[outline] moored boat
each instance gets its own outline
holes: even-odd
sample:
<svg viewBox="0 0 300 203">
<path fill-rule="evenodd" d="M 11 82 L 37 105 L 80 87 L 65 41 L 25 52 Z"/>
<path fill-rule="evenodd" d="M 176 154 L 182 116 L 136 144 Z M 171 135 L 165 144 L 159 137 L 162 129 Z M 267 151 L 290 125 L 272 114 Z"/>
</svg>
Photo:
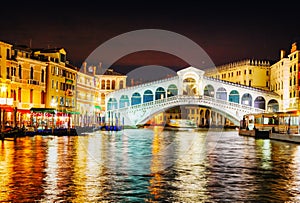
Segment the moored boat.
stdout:
<svg viewBox="0 0 300 203">
<path fill-rule="evenodd" d="M 3 130 L 0 132 L 0 136 L 1 140 L 4 140 L 6 138 L 12 138 L 17 139 L 15 138 L 24 136 L 24 129 L 16 127 L 13 127 L 15 128 L 8 126 L 10 127 L 7 127 Z"/>
<path fill-rule="evenodd" d="M 278 117 L 278 124 L 275 129 L 274 127 L 271 134 L 270 135 L 270 139 L 291 142 L 300 143 L 300 111 L 295 110 L 295 111 L 278 112 L 276 113 Z"/>
<path fill-rule="evenodd" d="M 239 134 L 240 135 L 245 136 L 249 136 L 260 139 L 265 139 L 269 138 L 271 132 L 278 124 L 278 118 L 276 114 L 274 113 L 256 113 L 254 114 L 247 114 L 243 116 L 243 120 L 240 121 Z"/>
<path fill-rule="evenodd" d="M 257 138 L 267 138 L 275 140 L 285 141 L 289 142 L 300 143 L 300 111 L 296 110 L 293 111 L 265 113 L 247 114 L 243 116 L 243 120 L 240 121 L 239 135 L 251 136 Z"/>
<path fill-rule="evenodd" d="M 188 119 L 170 119 L 169 122 L 166 123 L 165 129 L 176 130 L 189 130 L 196 129 L 197 127 L 197 125 L 194 120 Z"/>
</svg>

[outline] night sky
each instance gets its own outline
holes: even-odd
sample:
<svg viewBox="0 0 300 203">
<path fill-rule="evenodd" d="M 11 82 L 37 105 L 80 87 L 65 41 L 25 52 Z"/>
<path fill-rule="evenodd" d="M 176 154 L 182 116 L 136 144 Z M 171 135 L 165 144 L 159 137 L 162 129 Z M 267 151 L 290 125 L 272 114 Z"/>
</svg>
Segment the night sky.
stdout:
<svg viewBox="0 0 300 203">
<path fill-rule="evenodd" d="M 71 64 L 80 67 L 83 61 L 100 45 L 110 39 L 124 33 L 141 29 L 159 29 L 171 31 L 187 37 L 203 48 L 213 61 L 216 66 L 248 58 L 275 60 L 279 59 L 280 48 L 289 51 L 292 42 L 300 39 L 300 11 L 293 3 L 282 5 L 265 5 L 243 2 L 243 5 L 217 5 L 216 1 L 201 3 L 193 3 L 185 1 L 162 4 L 158 2 L 147 3 L 143 1 L 139 3 L 121 3 L 117 2 L 107 3 L 98 2 L 94 4 L 85 2 L 75 3 L 48 1 L 29 4 L 13 2 L 4 4 L 6 9 L 1 8 L 0 35 L 0 40 L 12 43 L 26 45 L 35 48 L 47 48 L 64 47 L 67 52 L 67 57 Z M 136 53 L 132 53 L 116 61 L 112 67 L 123 73 L 134 67 L 150 65 L 154 64 L 179 69 L 188 66 L 187 62 L 171 54 L 154 51 L 142 51 Z"/>
</svg>

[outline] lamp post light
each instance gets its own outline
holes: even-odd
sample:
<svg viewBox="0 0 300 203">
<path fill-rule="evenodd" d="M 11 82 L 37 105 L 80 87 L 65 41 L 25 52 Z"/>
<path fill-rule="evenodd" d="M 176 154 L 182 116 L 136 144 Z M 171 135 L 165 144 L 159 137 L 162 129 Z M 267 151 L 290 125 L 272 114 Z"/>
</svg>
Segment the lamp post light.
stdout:
<svg viewBox="0 0 300 203">
<path fill-rule="evenodd" d="M 4 128 L 4 127 L 5 119 L 4 121 L 5 115 L 4 117 L 5 110 L 1 108 L 2 105 L 6 105 L 7 103 L 7 86 L 4 84 L 2 84 L 0 88 L 0 97 L 1 101 L 0 102 L 0 130 L 1 132 Z"/>
<path fill-rule="evenodd" d="M 51 101 L 50 106 L 53 108 L 55 108 L 55 113 L 56 115 L 57 105 L 58 105 L 56 100 L 53 98 Z M 52 120 L 52 132 L 54 129 L 54 125 L 55 127 L 54 122 L 54 115 L 53 113 Z"/>
</svg>

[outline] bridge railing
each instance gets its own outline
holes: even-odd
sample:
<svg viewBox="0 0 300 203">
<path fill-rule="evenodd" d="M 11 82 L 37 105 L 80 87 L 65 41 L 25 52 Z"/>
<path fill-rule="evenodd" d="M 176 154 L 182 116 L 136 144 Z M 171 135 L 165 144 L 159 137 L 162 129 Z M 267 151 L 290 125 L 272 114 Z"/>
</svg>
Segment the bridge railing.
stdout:
<svg viewBox="0 0 300 203">
<path fill-rule="evenodd" d="M 177 103 L 192 104 L 199 104 L 208 103 L 212 104 L 208 106 L 220 106 L 241 111 L 244 112 L 264 112 L 265 110 L 250 106 L 227 101 L 226 100 L 216 99 L 212 97 L 206 96 L 197 96 L 181 95 L 177 95 L 175 96 L 169 97 L 144 103 L 139 104 L 130 106 L 129 107 L 125 107 L 118 109 L 119 113 L 121 111 L 125 111 L 129 112 L 138 110 L 151 108 L 164 106 L 168 106 L 171 104 Z"/>
</svg>

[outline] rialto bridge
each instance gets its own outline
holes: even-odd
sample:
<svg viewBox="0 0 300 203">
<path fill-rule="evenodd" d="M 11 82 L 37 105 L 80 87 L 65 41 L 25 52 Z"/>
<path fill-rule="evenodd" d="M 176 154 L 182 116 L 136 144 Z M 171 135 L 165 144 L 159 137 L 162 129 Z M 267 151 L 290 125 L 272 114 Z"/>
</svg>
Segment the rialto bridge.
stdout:
<svg viewBox="0 0 300 203">
<path fill-rule="evenodd" d="M 193 67 L 188 67 L 177 72 L 177 76 L 130 87 L 112 92 L 106 96 L 106 122 L 110 125 L 121 125 L 133 127 L 144 124 L 156 114 L 177 106 L 184 106 L 191 105 L 205 107 L 230 120 L 234 125 L 238 125 L 244 114 L 248 113 L 270 111 L 279 111 L 280 99 L 278 95 L 274 93 L 251 87 L 228 82 L 204 76 L 204 71 Z"/>
</svg>

